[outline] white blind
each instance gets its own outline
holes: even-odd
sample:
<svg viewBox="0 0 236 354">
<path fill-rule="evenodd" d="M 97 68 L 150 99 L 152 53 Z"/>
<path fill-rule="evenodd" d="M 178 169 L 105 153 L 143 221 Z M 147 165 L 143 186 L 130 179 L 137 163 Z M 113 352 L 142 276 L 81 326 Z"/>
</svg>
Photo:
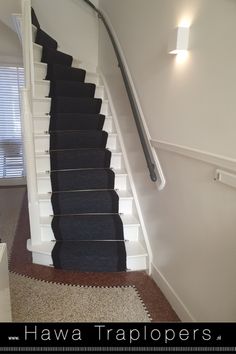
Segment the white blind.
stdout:
<svg viewBox="0 0 236 354">
<path fill-rule="evenodd" d="M 0 67 L 0 178 L 9 178 L 22 177 L 26 174 L 24 172 L 23 151 L 21 129 L 20 95 L 20 88 L 24 86 L 24 69 L 16 67 Z"/>
</svg>

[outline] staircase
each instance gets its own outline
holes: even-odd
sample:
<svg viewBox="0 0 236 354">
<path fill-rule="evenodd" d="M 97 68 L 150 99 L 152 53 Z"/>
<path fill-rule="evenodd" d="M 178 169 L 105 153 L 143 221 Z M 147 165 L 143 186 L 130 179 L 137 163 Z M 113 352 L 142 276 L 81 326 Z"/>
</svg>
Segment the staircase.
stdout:
<svg viewBox="0 0 236 354">
<path fill-rule="evenodd" d="M 59 52 L 57 42 L 41 29 L 34 11 L 32 17 L 34 84 L 35 88 L 32 106 L 34 141 L 40 221 L 40 242 L 34 243 L 29 239 L 26 246 L 32 253 L 34 263 L 66 270 L 89 272 L 113 272 L 143 270 L 148 269 L 148 255 L 125 163 L 114 121 L 103 83 L 100 76 L 95 72 L 87 72 L 84 68 L 78 67 L 78 62 L 67 54 Z"/>
</svg>

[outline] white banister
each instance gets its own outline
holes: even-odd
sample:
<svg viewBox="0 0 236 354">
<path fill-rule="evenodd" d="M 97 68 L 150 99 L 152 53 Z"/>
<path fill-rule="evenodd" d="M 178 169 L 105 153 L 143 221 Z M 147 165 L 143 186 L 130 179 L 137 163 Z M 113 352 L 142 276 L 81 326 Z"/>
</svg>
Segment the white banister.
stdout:
<svg viewBox="0 0 236 354">
<path fill-rule="evenodd" d="M 28 195 L 29 214 L 30 220 L 31 238 L 31 242 L 33 245 L 41 243 L 40 225 L 39 206 L 37 184 L 36 166 L 35 155 L 35 150 L 33 134 L 33 126 L 32 115 L 29 100 L 30 94 L 28 89 L 21 89 L 22 117 L 22 131 L 24 146 L 24 158 L 26 170 L 27 187 Z"/>
<path fill-rule="evenodd" d="M 26 171 L 28 198 L 31 238 L 31 245 L 41 244 L 40 220 L 38 194 L 37 185 L 36 163 L 35 158 L 35 151 L 33 131 L 33 127 L 32 110 L 35 84 L 34 81 L 34 71 L 33 48 L 32 34 L 31 11 L 31 0 L 21 0 L 22 12 L 22 37 L 25 78 L 25 88 L 21 90 L 21 104 L 22 126 L 22 133 L 24 145 L 24 159 Z"/>
<path fill-rule="evenodd" d="M 34 75 L 34 70 L 33 47 L 32 27 L 31 18 L 31 0 L 22 0 L 21 4 L 22 8 L 22 37 L 24 65 L 25 73 L 25 85 L 27 89 L 30 89 L 31 97 L 34 97 L 35 88 Z"/>
</svg>

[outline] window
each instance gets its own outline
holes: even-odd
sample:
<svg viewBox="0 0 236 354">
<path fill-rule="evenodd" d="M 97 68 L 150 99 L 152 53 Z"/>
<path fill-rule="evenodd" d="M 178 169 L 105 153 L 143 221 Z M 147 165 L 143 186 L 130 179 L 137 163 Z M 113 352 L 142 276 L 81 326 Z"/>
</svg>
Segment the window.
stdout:
<svg viewBox="0 0 236 354">
<path fill-rule="evenodd" d="M 13 67 L 0 67 L 0 178 L 11 178 L 22 177 L 25 175 L 24 171 L 23 152 L 23 148 L 21 132 L 20 94 L 20 88 L 24 86 L 24 72 L 23 68 Z"/>
</svg>

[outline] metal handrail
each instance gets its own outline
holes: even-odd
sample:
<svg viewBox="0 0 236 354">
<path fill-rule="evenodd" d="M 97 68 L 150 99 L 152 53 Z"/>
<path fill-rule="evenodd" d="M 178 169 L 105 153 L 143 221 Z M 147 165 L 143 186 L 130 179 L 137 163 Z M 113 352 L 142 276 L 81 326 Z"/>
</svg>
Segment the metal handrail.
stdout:
<svg viewBox="0 0 236 354">
<path fill-rule="evenodd" d="M 157 168 L 149 146 L 148 139 L 146 135 L 145 131 L 143 127 L 141 115 L 130 83 L 122 58 L 114 37 L 106 20 L 103 15 L 91 1 L 87 0 L 82 0 L 86 3 L 98 14 L 98 18 L 102 21 L 107 31 L 111 41 L 118 61 L 118 65 L 121 71 L 124 82 L 131 107 L 135 121 L 138 132 L 145 157 L 150 174 L 150 177 L 153 182 L 157 182 L 157 176 L 155 170 Z"/>
</svg>

